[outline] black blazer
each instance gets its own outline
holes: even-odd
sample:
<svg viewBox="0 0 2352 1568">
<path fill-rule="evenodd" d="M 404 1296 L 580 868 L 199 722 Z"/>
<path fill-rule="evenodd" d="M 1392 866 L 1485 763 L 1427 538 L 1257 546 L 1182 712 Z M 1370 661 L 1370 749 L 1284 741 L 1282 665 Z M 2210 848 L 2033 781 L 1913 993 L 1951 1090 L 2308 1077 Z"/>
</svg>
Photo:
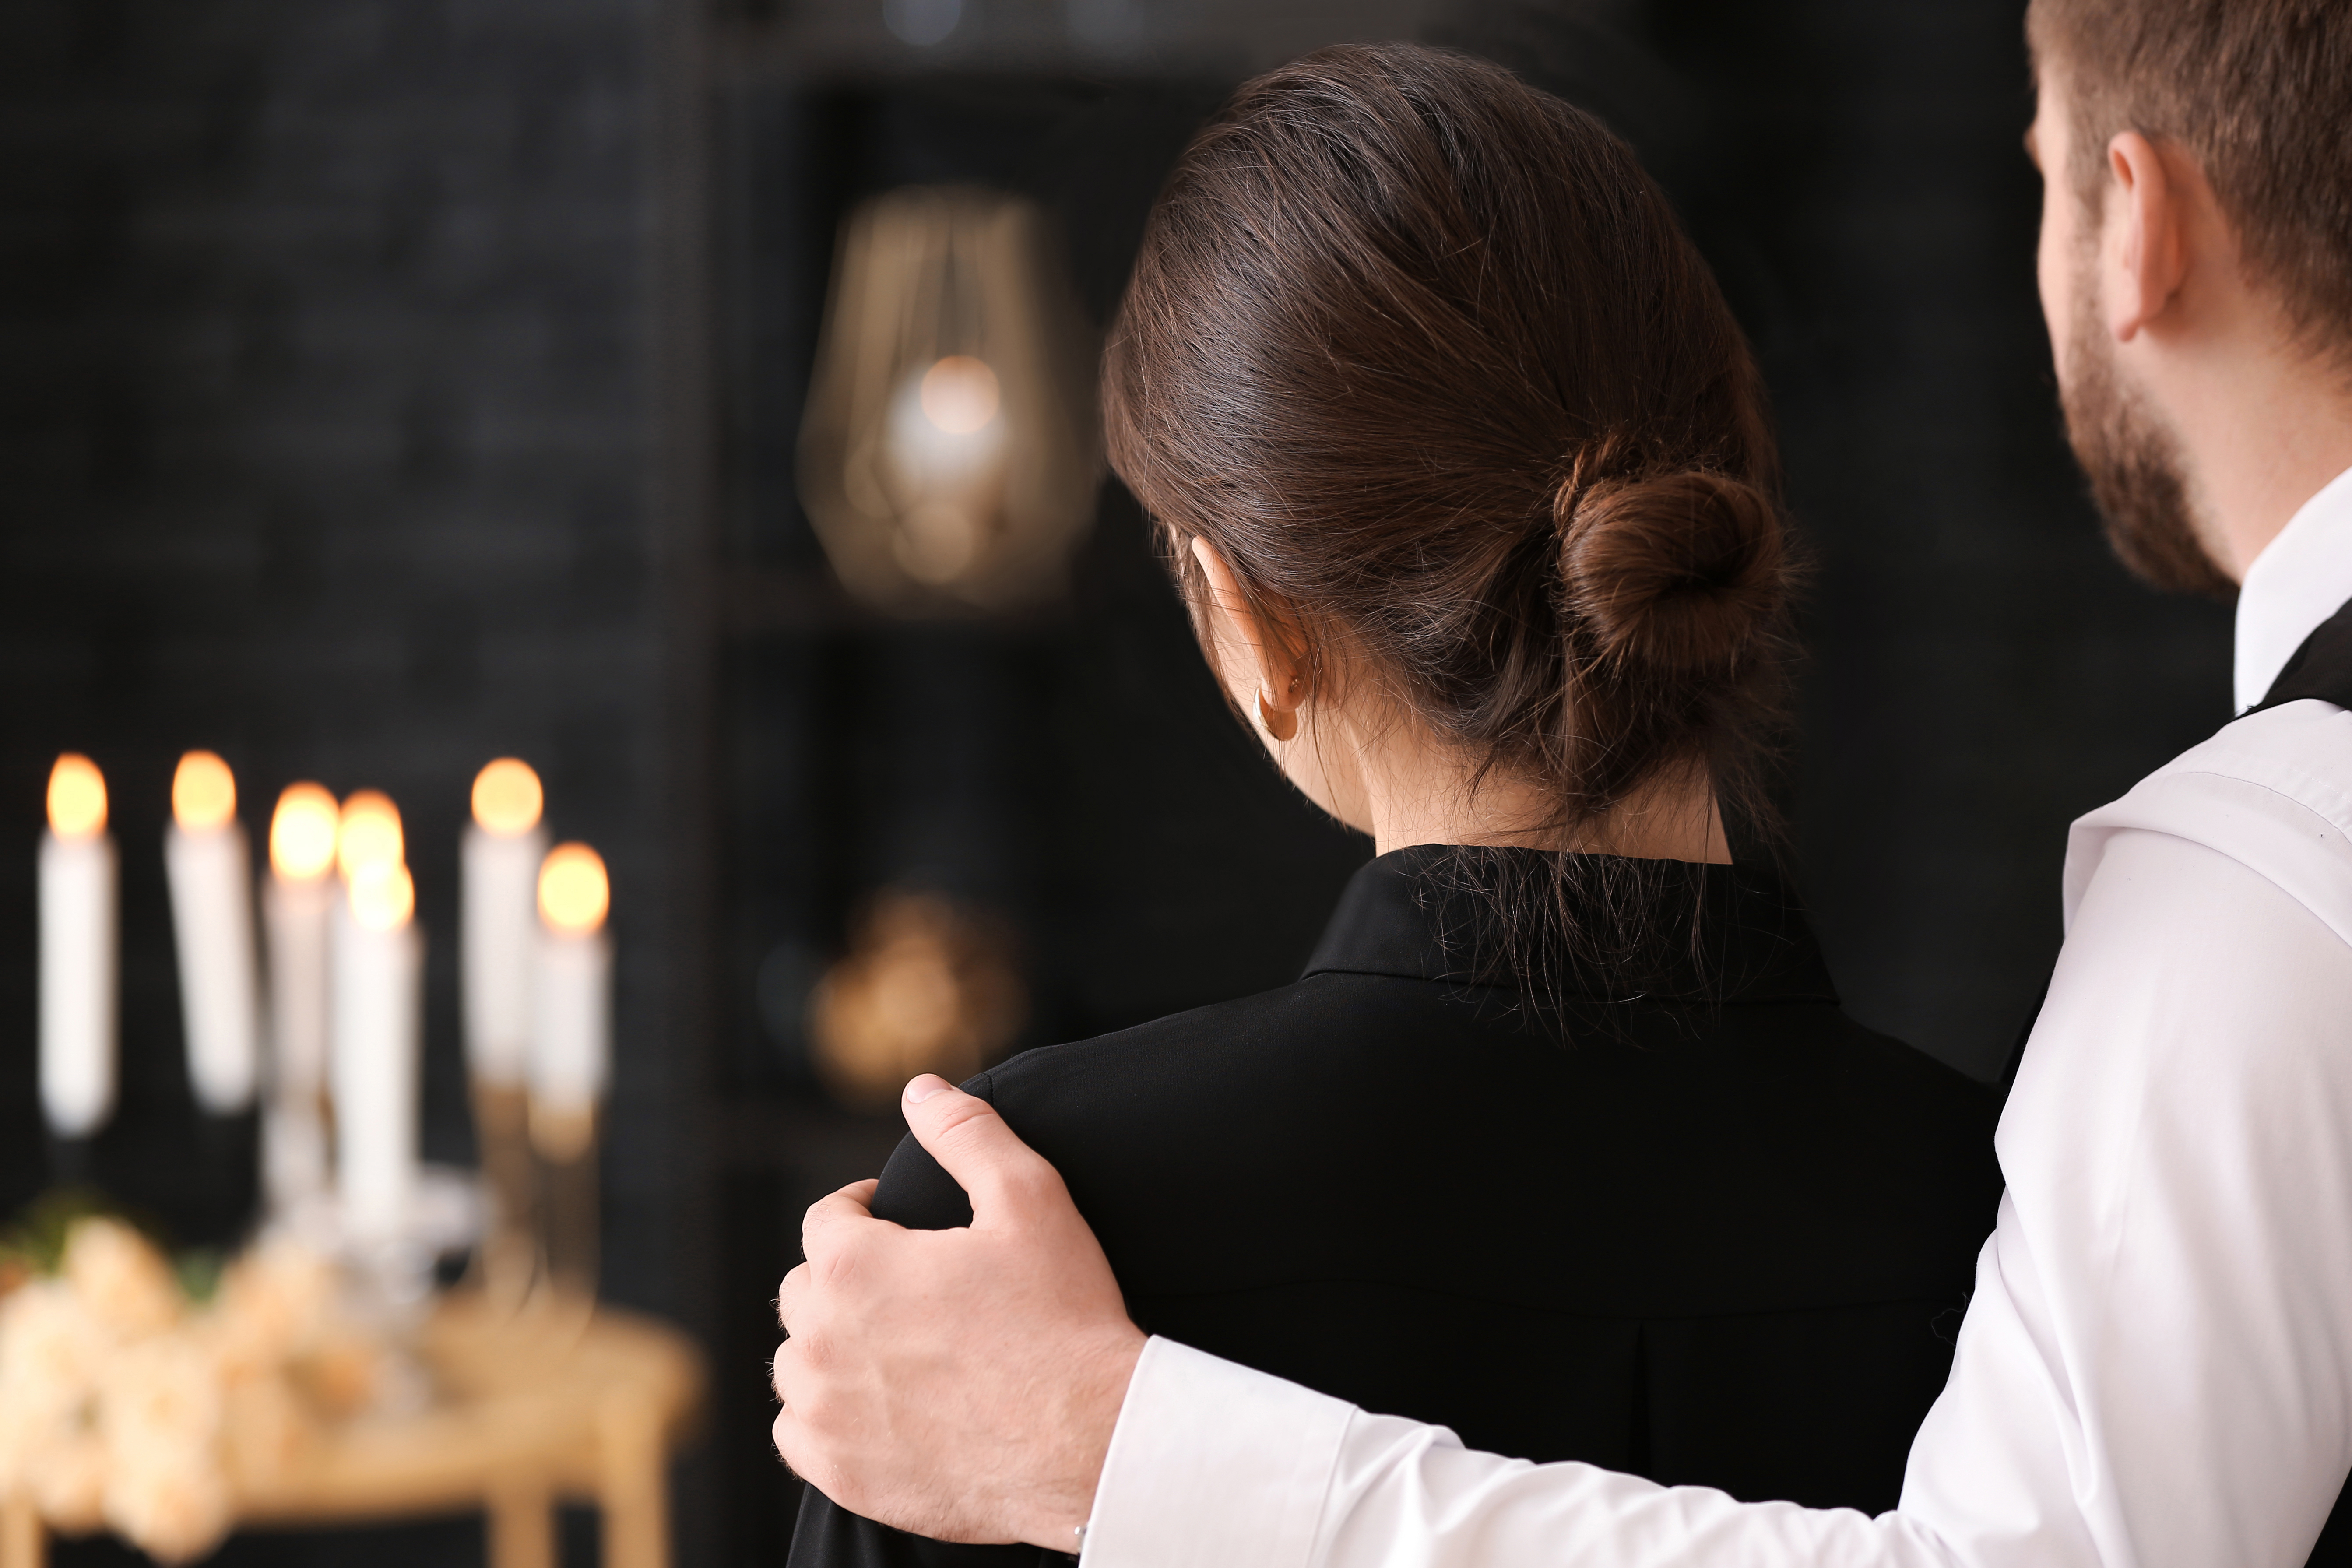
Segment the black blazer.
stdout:
<svg viewBox="0 0 2352 1568">
<path fill-rule="evenodd" d="M 1061 1170 L 1145 1329 L 1386 1413 L 1446 1425 L 1470 1447 L 1542 1460 L 1572 1458 L 1741 1497 L 1883 1510 L 1895 1505 L 1910 1440 L 1945 1380 L 1973 1265 L 2000 1197 L 1990 1089 L 1844 1016 L 1803 921 L 1771 878 L 1734 867 L 1655 867 L 1669 966 L 1633 998 L 1619 977 L 1563 960 L 1550 989 L 1565 1005 L 1534 1008 L 1513 984 L 1480 984 L 1461 898 L 1483 878 L 1541 864 L 1530 851 L 1467 858 L 1429 847 L 1385 855 L 1359 871 L 1298 983 L 1085 1042 L 1024 1052 L 969 1085 Z M 882 1528 L 808 1489 L 791 1553 L 793 1568 L 1038 1562 L 1037 1548 L 945 1546 Z M 909 1138 L 887 1163 L 874 1211 L 917 1228 L 969 1223 L 965 1195 Z M 1627 863 L 1583 859 L 1591 874 Z"/>
</svg>

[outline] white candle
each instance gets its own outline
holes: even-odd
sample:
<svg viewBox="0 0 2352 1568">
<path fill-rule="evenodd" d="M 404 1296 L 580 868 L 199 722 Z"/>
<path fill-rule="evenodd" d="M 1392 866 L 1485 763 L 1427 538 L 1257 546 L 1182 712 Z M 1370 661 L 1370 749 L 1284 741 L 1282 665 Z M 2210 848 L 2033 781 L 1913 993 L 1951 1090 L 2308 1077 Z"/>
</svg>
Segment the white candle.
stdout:
<svg viewBox="0 0 2352 1568">
<path fill-rule="evenodd" d="M 223 1115 L 243 1111 L 253 1100 L 257 1068 L 256 980 L 250 872 L 246 835 L 235 817 L 235 784 L 228 767 L 214 753 L 192 751 L 182 758 L 173 782 L 173 821 L 165 833 L 165 858 L 178 964 L 188 1070 L 197 1101 L 208 1112 Z"/>
<path fill-rule="evenodd" d="M 327 1188 L 329 1166 L 324 1109 L 330 1031 L 330 923 L 336 891 L 329 874 L 334 866 L 339 809 L 332 795 L 316 784 L 299 783 L 282 792 L 272 817 L 269 840 L 271 875 L 262 900 L 268 948 L 270 1089 L 264 1128 L 264 1175 L 274 1210 L 282 1215 Z"/>
<path fill-rule="evenodd" d="M 461 845 L 462 890 L 461 983 L 468 1063 L 474 1078 L 490 1086 L 520 1087 L 527 1079 L 531 1037 L 536 938 L 535 884 L 546 848 L 545 835 L 538 829 L 543 798 L 539 778 L 525 763 L 501 758 L 483 767 L 471 790 L 474 823 L 465 830 Z"/>
<path fill-rule="evenodd" d="M 335 1113 L 338 1190 L 347 1233 L 362 1243 L 396 1240 L 404 1231 L 416 1186 L 422 950 L 413 921 L 414 886 L 404 865 L 361 864 L 333 917 L 333 952 L 331 1085 Z"/>
<path fill-rule="evenodd" d="M 609 1076 L 611 1040 L 611 952 L 603 926 L 609 905 L 609 883 L 602 859 L 584 844 L 565 844 L 549 852 L 538 878 L 538 902 L 541 923 L 538 951 L 535 1018 L 530 1065 L 532 1140 L 549 1158 L 561 1161 L 576 1158 L 584 1148 Z"/>
<path fill-rule="evenodd" d="M 105 1122 L 113 1108 L 116 1086 L 117 858 L 106 829 L 107 800 L 103 777 L 87 758 L 69 753 L 58 758 L 47 794 L 49 826 L 39 849 L 39 1076 L 43 1109 L 52 1131 L 65 1138 L 88 1137 Z"/>
</svg>

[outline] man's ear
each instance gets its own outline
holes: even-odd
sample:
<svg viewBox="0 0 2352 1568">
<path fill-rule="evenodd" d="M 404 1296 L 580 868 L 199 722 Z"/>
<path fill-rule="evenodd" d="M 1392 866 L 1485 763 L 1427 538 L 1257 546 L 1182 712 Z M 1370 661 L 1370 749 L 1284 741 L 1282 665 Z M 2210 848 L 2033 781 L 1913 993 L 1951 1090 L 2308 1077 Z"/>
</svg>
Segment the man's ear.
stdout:
<svg viewBox="0 0 2352 1568">
<path fill-rule="evenodd" d="M 2137 132 L 2116 133 L 2106 148 L 2109 183 L 2099 252 L 2105 322 L 2118 342 L 2128 342 L 2169 308 L 2185 281 L 2189 247 L 2182 228 L 2187 216 L 2181 184 L 2156 145 Z"/>
<path fill-rule="evenodd" d="M 1194 536 L 1192 550 L 1207 583 L 1212 604 L 1211 635 L 1227 646 L 1230 656 L 1248 658 L 1247 672 L 1256 680 L 1263 705 L 1278 712 L 1295 711 L 1307 696 L 1300 661 L 1289 652 L 1284 638 L 1248 605 L 1228 563 L 1207 540 Z"/>
</svg>

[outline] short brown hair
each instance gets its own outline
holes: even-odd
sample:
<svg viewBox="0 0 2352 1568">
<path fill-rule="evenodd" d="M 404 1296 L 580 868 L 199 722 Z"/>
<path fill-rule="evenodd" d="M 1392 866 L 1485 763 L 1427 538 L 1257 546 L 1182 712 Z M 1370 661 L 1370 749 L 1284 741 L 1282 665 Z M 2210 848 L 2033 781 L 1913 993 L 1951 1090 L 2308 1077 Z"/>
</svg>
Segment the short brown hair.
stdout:
<svg viewBox="0 0 2352 1568">
<path fill-rule="evenodd" d="M 2105 185 L 2105 145 L 2126 129 L 2176 143 L 2197 159 L 2235 229 L 2250 268 L 2277 291 L 2294 328 L 2315 350 L 2338 357 L 2352 355 L 2352 5 L 2345 0 L 2031 0 L 2026 31 L 2038 68 L 2063 69 L 2071 100 L 2072 177 L 2080 196 L 2095 212 Z"/>
<path fill-rule="evenodd" d="M 1104 362 L 1105 405 L 1111 462 L 1153 517 L 1196 618 L 1205 595 L 1188 542 L 1204 538 L 1224 557 L 1254 608 L 1305 631 L 1308 668 L 1328 679 L 1335 648 L 1478 765 L 1545 786 L 1565 827 L 1590 821 L 1667 769 L 1703 770 L 1726 805 L 1761 815 L 1749 784 L 1780 689 L 1788 569 L 1778 462 L 1759 377 L 1715 280 L 1630 150 L 1590 116 L 1485 62 L 1418 45 L 1326 48 L 1248 84 L 1186 152 L 1155 208 Z"/>
</svg>

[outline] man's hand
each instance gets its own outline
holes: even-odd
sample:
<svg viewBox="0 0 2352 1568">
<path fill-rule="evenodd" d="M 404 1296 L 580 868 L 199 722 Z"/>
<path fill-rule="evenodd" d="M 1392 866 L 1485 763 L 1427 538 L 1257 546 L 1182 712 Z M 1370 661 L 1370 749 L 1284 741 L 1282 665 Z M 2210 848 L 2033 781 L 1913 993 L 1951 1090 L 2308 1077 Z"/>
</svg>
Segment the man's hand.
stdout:
<svg viewBox="0 0 2352 1568">
<path fill-rule="evenodd" d="M 856 1183 L 811 1207 L 803 1223 L 803 1262 L 783 1279 L 777 1306 L 787 1338 L 775 1358 L 773 1382 L 783 1406 L 772 1432 L 784 1462 L 836 1503 L 870 1519 L 935 1539 L 977 1543 L 1016 1541 L 1075 1552 L 1144 1334 L 1129 1320 L 1108 1261 L 1054 1167 L 1019 1141 L 988 1104 L 926 1074 L 908 1084 L 902 1109 L 917 1140 L 970 1194 L 973 1216 L 969 1229 L 914 1232 L 871 1216 L 875 1182 Z"/>
</svg>

